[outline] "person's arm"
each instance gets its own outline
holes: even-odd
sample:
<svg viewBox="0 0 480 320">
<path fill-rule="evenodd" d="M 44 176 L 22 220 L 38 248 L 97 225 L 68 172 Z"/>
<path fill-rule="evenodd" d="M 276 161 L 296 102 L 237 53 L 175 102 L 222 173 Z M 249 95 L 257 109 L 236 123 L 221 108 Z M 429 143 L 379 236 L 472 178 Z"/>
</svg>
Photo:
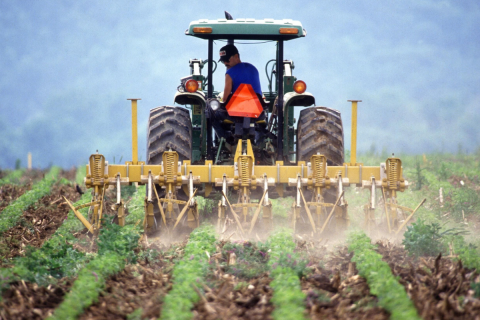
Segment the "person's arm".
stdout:
<svg viewBox="0 0 480 320">
<path fill-rule="evenodd" d="M 233 84 L 232 78 L 227 74 L 225 76 L 225 85 L 223 95 L 223 102 L 225 102 L 230 94 L 232 90 Z"/>
</svg>

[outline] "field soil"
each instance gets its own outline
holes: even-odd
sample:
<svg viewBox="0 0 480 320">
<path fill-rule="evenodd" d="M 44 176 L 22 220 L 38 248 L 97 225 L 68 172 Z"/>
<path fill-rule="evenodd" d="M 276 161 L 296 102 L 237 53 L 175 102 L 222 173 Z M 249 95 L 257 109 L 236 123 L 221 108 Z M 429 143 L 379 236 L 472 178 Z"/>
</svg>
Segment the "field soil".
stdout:
<svg viewBox="0 0 480 320">
<path fill-rule="evenodd" d="M 377 320 L 390 318 L 389 313 L 379 306 L 377 297 L 371 294 L 368 284 L 359 274 L 351 255 L 342 240 L 329 244 L 311 240 L 306 236 L 296 238 L 297 252 L 302 254 L 308 259 L 307 274 L 300 279 L 301 290 L 306 294 L 304 315 L 310 319 L 360 319 Z M 472 283 L 480 282 L 478 271 L 466 269 L 454 256 L 423 257 L 417 258 L 410 257 L 401 245 L 382 240 L 377 242 L 378 250 L 408 294 L 422 319 L 480 319 L 480 299 L 475 298 Z M 161 314 L 163 298 L 173 286 L 172 271 L 176 263 L 182 258 L 185 241 L 181 243 L 160 244 L 156 238 L 143 238 L 137 251 L 140 260 L 135 264 L 127 265 L 123 271 L 109 278 L 97 301 L 81 314 L 80 319 L 125 319 L 133 313 L 141 319 L 157 319 Z M 274 308 L 272 301 L 273 291 L 270 285 L 272 280 L 267 272 L 260 272 L 249 278 L 232 274 L 223 267 L 227 262 L 220 248 L 213 252 L 206 281 L 193 286 L 200 300 L 191 311 L 195 319 L 271 319 Z M 24 211 L 21 223 L 4 233 L 0 239 L 0 268 L 10 267 L 8 259 L 24 255 L 28 245 L 38 249 L 58 228 L 66 219 L 69 209 L 62 196 L 74 202 L 81 198 L 75 186 L 55 184 L 50 195 L 43 198 L 35 205 Z M 23 281 L 14 281 L 5 286 L 9 279 L 0 279 L 0 285 L 4 286 L 0 308 L 0 319 L 46 319 L 63 300 L 75 279 L 60 279 L 45 287 Z M 33 170 L 23 178 L 23 185 L 7 185 L 0 187 L 0 213 L 10 203 L 31 188 L 32 184 L 43 177 L 45 171 Z M 106 190 L 105 217 L 113 219 L 112 200 L 116 195 L 110 190 Z M 61 172 L 62 177 L 72 181 L 75 177 L 75 169 Z M 96 252 L 95 245 L 84 247 L 76 245 L 75 249 L 87 252 Z M 74 235 L 79 238 L 91 238 L 85 231 Z M 150 250 L 159 254 L 146 254 Z M 267 235 L 259 233 L 263 240 Z"/>
<path fill-rule="evenodd" d="M 398 246 L 392 246 L 388 243 L 382 242 L 378 242 L 379 251 L 389 264 L 393 274 L 399 277 L 399 281 L 404 287 L 414 304 L 423 319 L 480 319 L 480 299 L 474 297 L 474 293 L 471 287 L 471 283 L 480 281 L 479 276 L 475 270 L 469 270 L 463 267 L 461 261 L 454 261 L 449 258 L 445 258 L 440 255 L 437 257 L 421 257 L 417 259 L 410 258 L 403 248 Z"/>
<path fill-rule="evenodd" d="M 40 199 L 36 206 L 29 207 L 22 215 L 21 222 L 14 227 L 4 232 L 0 240 L 0 266 L 4 268 L 4 259 L 7 259 L 23 255 L 27 246 L 39 248 L 59 228 L 66 218 L 70 209 L 63 198 L 64 196 L 71 201 L 75 202 L 80 198 L 80 194 L 76 192 L 75 188 L 70 185 L 65 185 L 55 184 L 52 188 L 50 194 Z"/>
</svg>

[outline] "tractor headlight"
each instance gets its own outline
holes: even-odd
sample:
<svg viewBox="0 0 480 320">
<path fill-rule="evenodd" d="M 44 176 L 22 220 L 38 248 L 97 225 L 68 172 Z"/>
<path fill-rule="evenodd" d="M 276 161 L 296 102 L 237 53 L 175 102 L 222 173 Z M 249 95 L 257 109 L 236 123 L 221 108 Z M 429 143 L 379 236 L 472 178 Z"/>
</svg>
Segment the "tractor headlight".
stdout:
<svg viewBox="0 0 480 320">
<path fill-rule="evenodd" d="M 213 99 L 211 100 L 210 100 L 208 104 L 209 104 L 210 108 L 214 111 L 215 111 L 220 108 L 220 102 L 218 100 L 214 99 Z"/>
</svg>

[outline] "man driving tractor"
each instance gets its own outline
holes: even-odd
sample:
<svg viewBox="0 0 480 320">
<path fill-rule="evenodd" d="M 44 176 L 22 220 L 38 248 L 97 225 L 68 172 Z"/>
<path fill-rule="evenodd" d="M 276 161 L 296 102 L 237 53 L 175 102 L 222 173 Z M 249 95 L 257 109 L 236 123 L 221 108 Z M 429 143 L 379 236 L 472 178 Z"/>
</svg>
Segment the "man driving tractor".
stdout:
<svg viewBox="0 0 480 320">
<path fill-rule="evenodd" d="M 258 70 L 250 63 L 241 62 L 238 50 L 234 45 L 230 44 L 220 48 L 220 61 L 225 65 L 227 69 L 225 77 L 225 87 L 223 95 L 225 103 L 229 96 L 236 91 L 238 87 L 241 83 L 250 84 L 253 88 L 255 92 L 261 96 L 262 94 Z"/>
<path fill-rule="evenodd" d="M 220 57 L 219 61 L 223 63 L 227 69 L 225 77 L 225 84 L 223 94 L 223 106 L 227 106 L 241 84 L 250 85 L 255 93 L 262 106 L 264 105 L 258 69 L 250 63 L 242 62 L 237 48 L 232 44 L 228 44 L 219 50 Z M 233 142 L 233 136 L 232 132 L 225 130 L 223 124 L 225 120 L 233 122 L 238 122 L 238 117 L 233 117 L 228 113 L 226 109 L 222 108 L 215 112 L 213 126 L 218 136 L 225 138 L 229 142 Z M 264 135 L 256 133 L 256 141 Z M 265 118 L 263 111 L 258 120 Z"/>
</svg>

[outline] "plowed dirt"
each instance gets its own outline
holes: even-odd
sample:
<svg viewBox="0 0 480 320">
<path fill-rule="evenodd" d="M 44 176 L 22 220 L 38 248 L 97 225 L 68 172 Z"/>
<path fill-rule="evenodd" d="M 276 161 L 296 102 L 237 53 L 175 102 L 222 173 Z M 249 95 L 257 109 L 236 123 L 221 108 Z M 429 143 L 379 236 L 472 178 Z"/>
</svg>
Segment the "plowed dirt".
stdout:
<svg viewBox="0 0 480 320">
<path fill-rule="evenodd" d="M 462 263 L 441 256 L 435 257 L 421 257 L 418 259 L 410 258 L 403 248 L 396 246 L 392 246 L 383 242 L 379 242 L 379 251 L 383 256 L 385 261 L 389 263 L 392 273 L 400 278 L 399 282 L 403 285 L 418 311 L 419 315 L 424 319 L 480 319 L 480 299 L 475 298 L 473 290 L 471 288 L 471 283 L 477 280 L 478 274 L 475 270 L 469 270 L 463 267 Z"/>
<path fill-rule="evenodd" d="M 44 197 L 39 201 L 35 207 L 29 207 L 23 214 L 21 222 L 14 227 L 4 232 L 0 240 L 0 266 L 4 267 L 4 259 L 7 259 L 23 255 L 25 251 L 26 246 L 41 247 L 44 242 L 53 234 L 64 221 L 70 209 L 63 199 L 63 196 L 72 201 L 77 201 L 80 196 L 72 186 L 55 184 L 52 188 L 51 194 Z"/>
</svg>

